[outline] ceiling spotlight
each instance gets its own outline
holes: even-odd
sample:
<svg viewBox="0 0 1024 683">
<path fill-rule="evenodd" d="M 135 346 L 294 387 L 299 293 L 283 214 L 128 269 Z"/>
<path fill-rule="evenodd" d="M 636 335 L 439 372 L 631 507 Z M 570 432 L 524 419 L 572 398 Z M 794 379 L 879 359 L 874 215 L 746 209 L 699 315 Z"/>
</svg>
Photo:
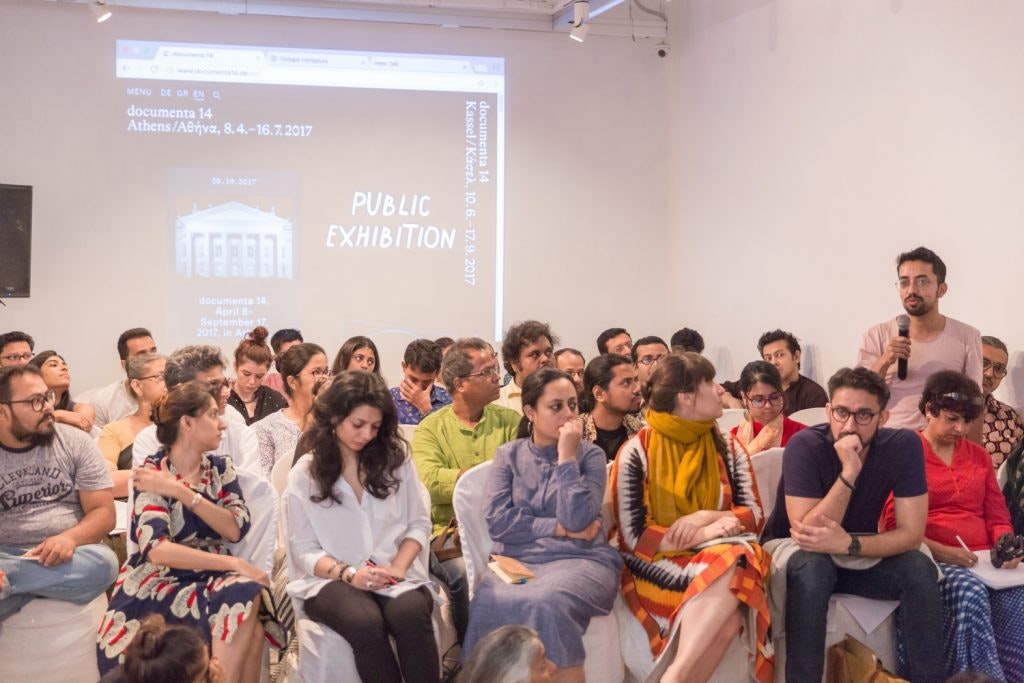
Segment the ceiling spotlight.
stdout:
<svg viewBox="0 0 1024 683">
<path fill-rule="evenodd" d="M 96 0 L 90 4 L 90 9 L 97 23 L 101 23 L 109 19 L 112 15 L 112 11 L 107 6 L 105 0 Z"/>
<path fill-rule="evenodd" d="M 573 20 L 572 27 L 570 31 L 570 38 L 581 43 L 584 41 L 589 30 L 589 25 L 583 23 L 589 18 L 590 12 L 590 7 L 589 0 L 575 0 L 573 4 Z"/>
</svg>

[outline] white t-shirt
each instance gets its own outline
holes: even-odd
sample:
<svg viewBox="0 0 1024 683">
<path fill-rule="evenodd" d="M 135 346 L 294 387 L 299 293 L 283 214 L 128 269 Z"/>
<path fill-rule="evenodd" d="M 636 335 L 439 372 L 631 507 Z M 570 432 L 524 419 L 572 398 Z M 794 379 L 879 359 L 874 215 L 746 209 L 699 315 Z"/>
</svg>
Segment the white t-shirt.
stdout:
<svg viewBox="0 0 1024 683">
<path fill-rule="evenodd" d="M 514 379 L 500 389 L 498 399 L 494 400 L 494 404 L 500 406 L 514 410 L 520 414 L 523 414 L 522 401 L 522 390 L 516 383 Z"/>
<path fill-rule="evenodd" d="M 919 430 L 926 426 L 927 420 L 919 409 L 919 401 L 928 377 L 935 372 L 943 370 L 954 370 L 965 374 L 981 386 L 982 378 L 981 335 L 977 329 L 946 316 L 946 328 L 935 338 L 928 341 L 912 340 L 906 380 L 897 379 L 898 363 L 893 363 L 886 372 L 885 380 L 890 389 L 891 397 L 888 406 L 890 417 L 885 426 Z M 890 338 L 898 335 L 896 319 L 875 325 L 864 334 L 859 351 L 857 365 L 870 369 L 884 353 Z"/>
<path fill-rule="evenodd" d="M 139 406 L 135 397 L 125 384 L 125 380 L 120 380 L 109 385 L 99 388 L 90 390 L 75 398 L 76 403 L 88 403 L 95 409 L 94 427 L 99 428 L 136 412 Z"/>
<path fill-rule="evenodd" d="M 112 489 L 112 480 L 106 463 L 92 439 L 82 430 L 56 423 L 54 440 L 48 445 L 19 450 L 9 450 L 0 446 L 0 544 L 28 548 L 35 546 L 46 538 L 74 527 L 84 516 L 78 492 Z"/>
</svg>

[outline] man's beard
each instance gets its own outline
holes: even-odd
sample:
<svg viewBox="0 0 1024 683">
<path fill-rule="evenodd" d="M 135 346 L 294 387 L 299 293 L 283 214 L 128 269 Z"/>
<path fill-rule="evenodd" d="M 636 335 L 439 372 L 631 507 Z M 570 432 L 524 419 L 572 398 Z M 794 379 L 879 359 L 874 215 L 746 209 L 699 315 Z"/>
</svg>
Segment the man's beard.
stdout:
<svg viewBox="0 0 1024 683">
<path fill-rule="evenodd" d="M 33 430 L 27 429 L 21 425 L 20 420 L 12 424 L 12 435 L 18 440 L 27 442 L 33 447 L 48 446 L 53 442 L 55 434 L 55 421 L 52 417 L 48 420 L 42 417 Z"/>
</svg>

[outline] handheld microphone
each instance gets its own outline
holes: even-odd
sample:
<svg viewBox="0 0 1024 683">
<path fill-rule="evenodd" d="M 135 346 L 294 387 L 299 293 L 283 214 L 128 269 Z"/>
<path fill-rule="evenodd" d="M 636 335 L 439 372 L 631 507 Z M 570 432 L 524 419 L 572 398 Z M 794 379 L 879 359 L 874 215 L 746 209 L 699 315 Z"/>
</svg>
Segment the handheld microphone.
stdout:
<svg viewBox="0 0 1024 683">
<path fill-rule="evenodd" d="M 908 315 L 899 315 L 896 320 L 899 336 L 906 338 L 909 337 L 910 319 Z M 899 380 L 904 380 L 907 378 L 908 366 L 908 359 L 904 358 L 898 358 L 897 376 Z"/>
</svg>

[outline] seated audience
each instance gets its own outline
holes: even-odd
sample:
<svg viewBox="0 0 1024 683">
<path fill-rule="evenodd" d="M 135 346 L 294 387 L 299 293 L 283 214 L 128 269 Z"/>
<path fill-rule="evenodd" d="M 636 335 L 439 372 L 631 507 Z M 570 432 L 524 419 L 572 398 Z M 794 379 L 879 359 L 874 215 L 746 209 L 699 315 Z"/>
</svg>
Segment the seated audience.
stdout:
<svg viewBox="0 0 1024 683">
<path fill-rule="evenodd" d="M 87 403 L 77 403 L 72 400 L 70 386 L 71 378 L 68 366 L 63 357 L 51 349 L 40 353 L 33 357 L 29 364 L 39 369 L 48 388 L 55 394 L 53 415 L 57 422 L 75 427 L 88 433 L 93 427 L 94 409 Z"/>
<path fill-rule="evenodd" d="M 829 399 L 825 391 L 820 385 L 800 373 L 801 365 L 801 347 L 795 336 L 788 332 L 779 329 L 763 333 L 758 342 L 758 351 L 762 358 L 776 367 L 781 375 L 783 388 L 786 399 L 784 413 L 787 417 L 795 412 L 809 408 L 825 407 Z"/>
<path fill-rule="evenodd" d="M 584 395 L 586 399 L 585 412 L 579 416 L 583 441 L 593 443 L 604 452 L 609 462 L 614 459 L 622 445 L 644 426 L 643 419 L 636 415 L 641 405 L 641 387 L 636 377 L 633 364 L 625 357 L 615 354 L 603 354 L 591 360 L 584 373 Z"/>
<path fill-rule="evenodd" d="M 390 390 L 398 411 L 399 424 L 418 425 L 425 416 L 451 403 L 451 398 L 446 389 L 435 384 L 441 367 L 442 355 L 440 347 L 435 343 L 426 339 L 416 339 L 407 346 L 402 363 L 403 382 Z"/>
<path fill-rule="evenodd" d="M 96 442 L 110 469 L 114 484 L 113 493 L 116 498 L 125 498 L 128 494 L 128 481 L 131 473 L 132 455 L 130 447 L 141 430 L 152 424 L 152 407 L 156 400 L 165 395 L 167 390 L 164 381 L 166 358 L 154 353 L 144 353 L 130 357 L 127 362 L 129 389 L 135 397 L 136 411 L 103 427 Z"/>
<path fill-rule="evenodd" d="M 290 400 L 289 405 L 257 422 L 251 428 L 259 440 L 261 470 L 268 479 L 276 462 L 283 458 L 291 460 L 295 455 L 297 444 L 310 419 L 310 412 L 316 392 L 331 376 L 325 351 L 318 345 L 310 343 L 298 343 L 289 347 L 276 361 L 285 390 Z"/>
<path fill-rule="evenodd" d="M 305 342 L 300 331 L 292 328 L 283 328 L 275 332 L 270 339 L 270 343 L 274 359 L 273 370 L 267 374 L 263 381 L 264 385 L 280 393 L 288 400 L 288 395 L 285 389 L 284 381 L 277 366 L 277 361 L 291 346 Z"/>
<path fill-rule="evenodd" d="M 676 331 L 670 338 L 670 345 L 672 352 L 682 352 L 691 351 L 699 354 L 704 352 L 705 343 L 701 334 L 695 330 L 685 327 Z"/>
<path fill-rule="evenodd" d="M 231 554 L 226 544 L 237 542 L 249 530 L 250 518 L 230 457 L 206 454 L 217 447 L 225 426 L 218 403 L 204 383 L 189 382 L 177 386 L 154 404 L 153 414 L 158 437 L 163 448 L 133 472 L 134 500 L 129 533 L 140 548 L 124 562 L 99 629 L 97 650 L 101 673 L 118 665 L 143 618 L 152 612 L 199 629 L 224 667 L 227 681 L 259 682 L 263 633 L 259 620 L 262 587 L 271 584 L 266 572 Z"/>
<path fill-rule="evenodd" d="M 751 677 L 763 683 L 774 680 L 769 641 L 769 611 L 764 589 L 771 559 L 755 540 L 741 543 L 717 539 L 758 532 L 765 522 L 748 457 L 744 453 L 729 454 L 714 421 L 722 414 L 714 369 L 707 359 L 692 351 L 667 356 L 658 364 L 644 390 L 648 426 L 627 442 L 614 462 L 610 479 L 616 523 L 616 539 L 628 570 L 622 574 L 622 589 L 627 605 L 647 633 L 653 656 L 660 656 L 678 627 L 678 649 L 660 681 L 667 683 L 708 680 L 729 647 L 746 625 Z"/>
<path fill-rule="evenodd" d="M 216 399 L 227 426 L 223 432 L 220 443 L 212 452 L 230 456 L 236 469 L 248 471 L 261 476 L 259 442 L 255 432 L 246 425 L 240 413 L 233 409 L 227 410 L 226 405 L 229 389 L 224 373 L 225 364 L 219 348 L 211 345 L 197 345 L 183 347 L 173 352 L 166 362 L 164 375 L 166 388 L 170 391 L 180 384 L 192 381 L 204 383 Z M 162 448 L 158 439 L 155 425 L 150 425 L 137 434 L 132 449 L 133 465 L 138 466 L 143 464 L 148 456 L 155 454 Z"/>
<path fill-rule="evenodd" d="M 234 358 L 235 379 L 228 400 L 228 405 L 238 411 L 247 425 L 251 425 L 271 414 L 275 413 L 287 406 L 287 402 L 281 394 L 262 383 L 268 373 L 273 356 L 270 348 L 266 342 L 268 331 L 264 326 L 256 326 L 235 349 Z"/>
<path fill-rule="evenodd" d="M 355 336 L 346 340 L 340 348 L 331 367 L 332 375 L 337 375 L 346 370 L 359 370 L 373 373 L 382 379 L 380 356 L 376 346 L 370 338 L 363 336 Z"/>
<path fill-rule="evenodd" d="M 167 625 L 165 619 L 158 613 L 153 613 L 142 620 L 138 630 L 125 652 L 124 663 L 111 670 L 101 679 L 100 683 L 225 683 L 225 673 L 218 659 L 210 656 L 207 644 L 196 629 L 182 624 Z"/>
<path fill-rule="evenodd" d="M 442 361 L 441 375 L 453 399 L 451 404 L 427 416 L 420 424 L 413 437 L 412 454 L 420 478 L 429 492 L 432 505 L 433 534 L 430 572 L 448 587 L 453 620 L 461 642 L 467 625 L 469 600 L 465 566 L 460 549 L 456 544 L 454 511 L 452 505 L 453 491 L 458 478 L 469 469 L 492 458 L 499 446 L 515 438 L 521 417 L 514 411 L 497 405 L 499 367 L 491 346 L 480 338 L 468 338 L 455 341 Z"/>
<path fill-rule="evenodd" d="M 512 380 L 501 389 L 497 403 L 501 406 L 514 410 L 522 415 L 521 386 L 525 378 L 542 367 L 550 367 L 553 363 L 553 347 L 558 341 L 547 324 L 532 320 L 513 325 L 507 330 L 502 345 L 502 354 L 506 370 L 513 375 Z"/>
<path fill-rule="evenodd" d="M 597 339 L 597 346 L 599 354 L 603 354 L 610 353 L 629 357 L 632 346 L 632 339 L 628 331 L 622 328 L 609 328 L 602 332 Z"/>
<path fill-rule="evenodd" d="M 983 413 L 984 399 L 975 381 L 955 371 L 939 371 L 928 378 L 922 393 L 920 408 L 928 423 L 921 434 L 928 491 L 928 512 L 925 541 L 943 574 L 939 586 L 943 601 L 945 658 L 947 673 L 974 670 L 1007 681 L 1024 681 L 1024 586 L 995 590 L 989 589 L 970 569 L 979 563 L 976 552 L 986 554 L 1003 533 L 1013 533 L 1008 511 L 996 481 L 989 455 L 984 448 L 966 439 L 969 424 Z M 896 526 L 891 498 L 883 515 L 882 529 L 891 529 Z M 1017 568 L 1018 558 L 1003 565 L 1006 570 Z"/>
<path fill-rule="evenodd" d="M 12 331 L 0 335 L 0 367 L 14 366 L 27 364 L 32 358 L 35 344 L 33 338 L 24 332 Z"/>
<path fill-rule="evenodd" d="M 1013 407 L 995 398 L 994 394 L 1007 374 L 1009 357 L 1006 345 L 1000 339 L 990 336 L 983 336 L 981 349 L 983 370 L 982 387 L 985 397 L 985 408 L 982 429 L 983 444 L 990 455 L 994 467 L 998 468 L 1008 457 L 1024 436 L 1024 427 L 1020 416 Z"/>
<path fill-rule="evenodd" d="M 564 347 L 555 352 L 554 357 L 554 364 L 556 368 L 568 374 L 572 380 L 577 389 L 578 397 L 582 397 L 583 393 L 583 377 L 585 369 L 585 359 L 581 352 L 576 349 L 568 347 Z"/>
<path fill-rule="evenodd" d="M 546 650 L 536 631 L 522 625 L 505 625 L 482 637 L 472 652 L 457 679 L 457 683 L 552 683 L 555 665 L 546 655 Z"/>
<path fill-rule="evenodd" d="M 433 341 L 441 348 L 442 354 L 442 358 L 446 355 L 449 348 L 454 344 L 454 340 L 450 337 L 441 337 Z"/>
<path fill-rule="evenodd" d="M 427 581 L 427 570 L 419 556 L 431 533 L 429 515 L 421 497 L 415 470 L 399 435 L 395 406 L 383 381 L 373 373 L 348 371 L 336 378 L 315 400 L 309 442 L 313 448 L 291 469 L 285 497 L 288 529 L 289 594 L 302 602 L 308 617 L 333 629 L 351 644 L 361 680 L 399 683 L 438 682 L 440 666 L 431 617 L 434 604 L 429 588 L 423 585 L 392 598 L 381 592 L 404 580 Z M 398 662 L 388 637 L 395 638 Z"/>
<path fill-rule="evenodd" d="M 92 440 L 81 431 L 55 422 L 52 395 L 36 367 L 23 365 L 0 368 L 0 502 L 0 602 L 0 624 L 35 598 L 51 598 L 85 605 L 101 595 L 113 582 L 117 569 L 116 555 L 101 541 L 114 528 L 115 518 L 110 475 Z"/>
<path fill-rule="evenodd" d="M 94 426 L 101 429 L 106 425 L 130 415 L 138 409 L 136 397 L 130 386 L 131 378 L 124 378 L 103 387 L 87 391 L 77 397 L 78 402 L 90 403 L 95 412 Z M 132 328 L 121 333 L 116 345 L 122 369 L 127 373 L 127 365 L 131 358 L 141 354 L 155 354 L 158 350 L 151 334 L 146 328 Z"/>
<path fill-rule="evenodd" d="M 636 373 L 639 386 L 644 386 L 659 361 L 669 354 L 669 348 L 661 338 L 656 336 L 646 336 L 637 341 L 633 346 L 631 352 L 631 357 Z"/>
<path fill-rule="evenodd" d="M 941 609 L 935 564 L 918 549 L 924 537 L 928 507 L 928 496 L 920 437 L 906 430 L 885 428 L 889 390 L 881 376 L 865 368 L 842 368 L 829 379 L 828 423 L 801 430 L 786 445 L 776 504 L 765 530 L 766 542 L 766 547 L 773 555 L 772 610 L 786 634 L 786 681 L 819 681 L 824 669 L 827 609 L 833 592 L 900 601 L 895 617 L 906 656 L 909 680 L 918 681 L 943 681 L 945 668 L 938 654 L 941 648 Z M 880 514 L 890 493 L 894 496 L 895 528 L 878 534 Z M 774 608 L 784 605 L 785 615 L 779 615 Z"/>
<path fill-rule="evenodd" d="M 785 396 L 782 387 L 782 379 L 776 367 L 765 361 L 753 361 L 744 367 L 738 383 L 743 404 L 746 410 L 744 420 L 729 432 L 729 445 L 732 452 L 742 450 L 749 456 L 753 456 L 765 450 L 786 445 L 792 436 L 807 426 L 784 417 Z"/>
<path fill-rule="evenodd" d="M 583 681 L 584 647 L 581 639 L 592 617 L 610 613 L 617 591 L 616 580 L 622 568 L 622 560 L 608 542 L 602 530 L 601 510 L 607 478 L 606 457 L 597 447 L 581 441 L 574 385 L 566 374 L 554 368 L 544 368 L 526 378 L 523 385 L 524 417 L 516 440 L 497 449 L 486 493 L 485 521 L 494 544 L 491 553 L 516 558 L 536 576 L 523 584 L 505 583 L 494 571 L 483 571 L 470 604 L 470 620 L 464 644 L 468 653 L 482 637 L 501 626 L 520 623 L 536 630 L 557 670 L 557 680 Z"/>
</svg>

